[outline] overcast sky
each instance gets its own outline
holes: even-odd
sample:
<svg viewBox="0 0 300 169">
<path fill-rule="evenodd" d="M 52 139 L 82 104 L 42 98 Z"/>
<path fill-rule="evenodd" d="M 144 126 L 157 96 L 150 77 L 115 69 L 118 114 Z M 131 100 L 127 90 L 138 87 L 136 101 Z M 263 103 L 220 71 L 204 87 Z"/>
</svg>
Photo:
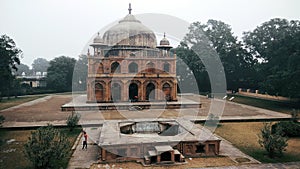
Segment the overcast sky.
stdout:
<svg viewBox="0 0 300 169">
<path fill-rule="evenodd" d="M 5 34 L 12 38 L 23 52 L 23 56 L 21 62 L 30 66 L 35 58 L 42 57 L 49 60 L 62 55 L 69 56 L 77 58 L 90 38 L 98 31 L 107 25 L 127 15 L 128 3 L 132 4 L 133 14 L 154 13 L 168 14 L 182 19 L 188 22 L 200 21 L 204 23 L 209 19 L 220 20 L 230 25 L 235 35 L 241 37 L 243 31 L 250 31 L 264 22 L 276 17 L 285 18 L 291 20 L 300 20 L 300 0 L 205 0 L 207 1 L 197 0 L 174 1 L 168 0 L 153 0 L 149 1 L 143 0 L 111 0 L 107 1 L 101 0 L 6 0 L 0 0 L 0 35 Z"/>
</svg>

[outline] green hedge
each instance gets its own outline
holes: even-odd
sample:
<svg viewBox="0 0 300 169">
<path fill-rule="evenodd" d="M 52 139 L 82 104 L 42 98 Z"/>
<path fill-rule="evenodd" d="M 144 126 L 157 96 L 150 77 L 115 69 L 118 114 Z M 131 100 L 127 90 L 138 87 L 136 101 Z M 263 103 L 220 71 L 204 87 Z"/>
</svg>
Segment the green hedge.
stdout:
<svg viewBox="0 0 300 169">
<path fill-rule="evenodd" d="M 283 135 L 290 137 L 300 137 L 300 123 L 291 121 L 283 121 L 278 123 L 277 123 L 272 126 L 273 131 L 271 132 L 276 132 L 276 129 L 279 127 L 281 127 L 283 132 Z"/>
</svg>

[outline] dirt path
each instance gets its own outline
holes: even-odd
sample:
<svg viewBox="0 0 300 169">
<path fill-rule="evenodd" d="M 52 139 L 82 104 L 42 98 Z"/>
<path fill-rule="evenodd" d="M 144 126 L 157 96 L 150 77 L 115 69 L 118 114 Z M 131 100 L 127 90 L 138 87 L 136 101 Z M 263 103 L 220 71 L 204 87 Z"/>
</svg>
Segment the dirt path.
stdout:
<svg viewBox="0 0 300 169">
<path fill-rule="evenodd" d="M 2 115 L 5 117 L 5 121 L 26 122 L 50 121 L 55 121 L 66 120 L 70 113 L 71 112 L 62 112 L 60 108 L 61 106 L 62 105 L 72 100 L 72 95 L 51 95 L 35 100 L 16 106 L 12 108 L 7 109 L 0 112 L 0 115 Z"/>
</svg>

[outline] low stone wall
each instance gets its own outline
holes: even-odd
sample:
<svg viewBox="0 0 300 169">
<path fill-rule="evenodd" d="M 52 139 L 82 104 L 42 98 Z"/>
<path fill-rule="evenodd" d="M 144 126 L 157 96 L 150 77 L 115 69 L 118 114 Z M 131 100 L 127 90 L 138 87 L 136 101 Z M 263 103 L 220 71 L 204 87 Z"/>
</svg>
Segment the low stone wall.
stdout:
<svg viewBox="0 0 300 169">
<path fill-rule="evenodd" d="M 249 89 L 245 89 L 239 88 L 238 93 L 238 94 L 248 96 L 260 98 L 265 99 L 267 99 L 281 101 L 298 101 L 297 99 L 293 99 L 285 97 L 279 96 L 274 96 L 266 94 L 260 94 L 258 90 L 255 90 L 255 92 L 253 92 Z"/>
</svg>

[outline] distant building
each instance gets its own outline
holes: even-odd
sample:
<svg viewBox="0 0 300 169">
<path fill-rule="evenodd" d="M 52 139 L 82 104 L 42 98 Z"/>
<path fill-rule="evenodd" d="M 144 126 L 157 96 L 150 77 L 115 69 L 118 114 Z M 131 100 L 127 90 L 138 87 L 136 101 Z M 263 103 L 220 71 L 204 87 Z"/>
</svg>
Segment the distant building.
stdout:
<svg viewBox="0 0 300 169">
<path fill-rule="evenodd" d="M 21 84 L 27 84 L 31 87 L 35 88 L 42 87 L 46 87 L 46 80 L 47 72 L 36 72 L 35 75 L 27 75 L 23 72 L 21 76 L 16 76 L 18 77 L 16 78 L 21 80 Z"/>
<path fill-rule="evenodd" d="M 104 33 L 103 38 L 99 34 L 94 39 L 91 45 L 94 48 L 92 53 L 88 52 L 88 67 L 87 90 L 87 102 L 111 102 L 146 101 L 152 100 L 157 101 L 177 101 L 176 57 L 176 55 L 170 52 L 171 46 L 165 35 L 158 45 L 154 32 L 145 26 L 131 14 L 131 8 L 130 6 L 128 15 Z"/>
</svg>

